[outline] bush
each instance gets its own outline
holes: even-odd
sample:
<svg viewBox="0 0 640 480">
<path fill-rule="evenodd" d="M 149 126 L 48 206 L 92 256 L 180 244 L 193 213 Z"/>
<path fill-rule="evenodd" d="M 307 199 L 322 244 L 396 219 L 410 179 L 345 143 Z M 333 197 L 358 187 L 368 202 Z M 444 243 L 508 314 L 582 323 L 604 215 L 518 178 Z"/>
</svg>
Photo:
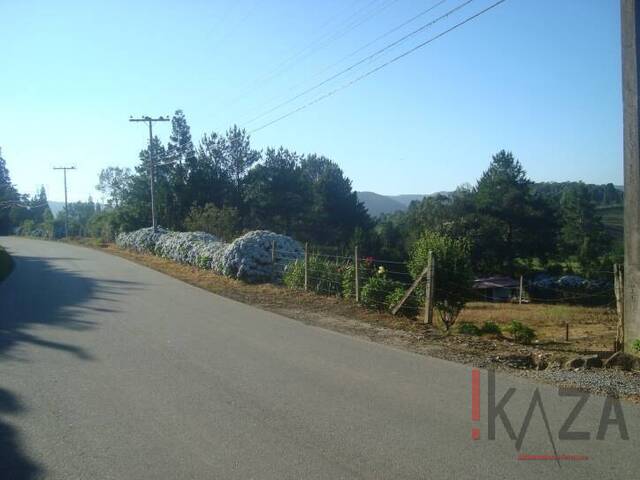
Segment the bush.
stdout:
<svg viewBox="0 0 640 480">
<path fill-rule="evenodd" d="M 310 256 L 309 259 L 308 289 L 319 294 L 328 295 L 341 295 L 342 291 L 341 286 L 342 273 L 343 267 L 335 262 L 318 256 Z M 304 259 L 299 259 L 285 267 L 283 279 L 285 285 L 291 288 L 304 289 Z"/>
<path fill-rule="evenodd" d="M 420 302 L 418 297 L 414 291 L 405 301 L 401 308 L 398 310 L 397 314 L 410 318 L 416 317 L 418 313 L 420 305 Z M 397 286 L 385 299 L 389 309 L 393 308 L 403 297 L 405 295 L 407 288 L 406 286 Z"/>
<path fill-rule="evenodd" d="M 633 341 L 632 347 L 634 350 L 635 351 L 640 353 L 640 338 Z"/>
<path fill-rule="evenodd" d="M 457 328 L 458 332 L 462 334 L 469 335 L 479 336 L 482 332 L 480 328 L 479 328 L 474 324 L 467 322 L 462 322 Z"/>
<path fill-rule="evenodd" d="M 435 281 L 434 304 L 446 329 L 449 330 L 456 320 L 470 295 L 473 278 L 470 256 L 471 247 L 469 240 L 462 238 L 454 238 L 442 233 L 426 231 L 415 243 L 410 254 L 409 270 L 413 278 L 417 278 L 427 265 L 429 252 L 433 252 L 435 263 Z"/>
<path fill-rule="evenodd" d="M 485 321 L 480 329 L 481 334 L 490 334 L 501 335 L 502 332 L 500 327 L 494 322 L 489 321 Z"/>
<path fill-rule="evenodd" d="M 341 281 L 342 293 L 345 298 L 355 298 L 355 265 L 351 263 L 343 267 Z M 366 262 L 359 262 L 359 279 L 360 285 L 365 285 L 371 276 L 371 266 Z"/>
<path fill-rule="evenodd" d="M 526 344 L 530 344 L 536 336 L 535 332 L 532 328 L 525 325 L 520 322 L 516 321 L 512 321 L 509 326 L 506 327 L 505 330 L 512 335 L 514 340 L 519 343 Z"/>
<path fill-rule="evenodd" d="M 388 310 L 394 305 L 389 303 L 398 295 L 397 291 L 404 288 L 402 284 L 386 277 L 386 275 L 373 275 L 362 288 L 360 297 L 362 305 L 368 308 L 380 311 Z"/>
</svg>

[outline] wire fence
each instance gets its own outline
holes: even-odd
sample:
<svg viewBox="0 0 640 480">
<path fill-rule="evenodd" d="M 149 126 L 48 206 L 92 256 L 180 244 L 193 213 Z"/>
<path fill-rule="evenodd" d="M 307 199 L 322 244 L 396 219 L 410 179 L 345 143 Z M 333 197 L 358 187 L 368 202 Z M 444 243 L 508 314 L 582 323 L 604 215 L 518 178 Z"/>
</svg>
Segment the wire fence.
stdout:
<svg viewBox="0 0 640 480">
<path fill-rule="evenodd" d="M 402 298 L 401 292 L 406 293 L 413 285 L 415 289 L 402 307 L 403 312 L 418 313 L 425 308 L 426 286 L 430 279 L 426 278 L 414 286 L 416 275 L 409 262 L 356 255 L 356 251 L 350 256 L 343 247 L 306 247 L 304 259 L 300 257 L 299 252 L 276 250 L 272 256 L 275 269 L 282 271 L 284 283 L 289 287 L 303 289 L 323 295 L 337 296 L 355 299 L 365 306 L 379 310 L 391 310 Z M 548 277 L 537 280 L 532 276 L 521 278 L 522 287 L 495 287 L 503 290 L 500 295 L 478 288 L 469 288 L 462 296 L 463 302 L 505 302 L 531 304 L 559 304 L 599 306 L 615 309 L 613 270 L 596 270 L 599 279 L 590 281 L 566 275 L 567 286 L 557 282 L 560 277 Z M 450 292 L 440 286 L 434 278 L 436 298 L 445 298 Z"/>
</svg>

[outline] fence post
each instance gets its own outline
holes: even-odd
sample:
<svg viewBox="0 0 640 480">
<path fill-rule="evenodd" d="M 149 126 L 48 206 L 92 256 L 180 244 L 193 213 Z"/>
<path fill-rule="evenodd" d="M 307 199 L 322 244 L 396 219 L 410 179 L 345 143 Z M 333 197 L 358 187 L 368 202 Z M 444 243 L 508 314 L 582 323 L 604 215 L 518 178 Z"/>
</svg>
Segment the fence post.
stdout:
<svg viewBox="0 0 640 480">
<path fill-rule="evenodd" d="M 565 341 L 568 342 L 569 340 L 569 322 L 565 322 Z"/>
<path fill-rule="evenodd" d="M 308 242 L 305 242 L 304 257 L 304 290 L 307 291 L 308 289 Z"/>
<path fill-rule="evenodd" d="M 425 312 L 424 323 L 428 325 L 433 325 L 433 298 L 434 294 L 435 272 L 435 263 L 433 253 L 431 250 L 428 252 L 427 275 L 426 287 L 425 294 Z"/>
<path fill-rule="evenodd" d="M 272 240 L 271 245 L 271 276 L 272 282 L 274 279 L 276 266 L 275 268 L 276 253 L 276 249 L 275 240 Z"/>
<path fill-rule="evenodd" d="M 354 249 L 354 258 L 355 280 L 355 298 L 356 304 L 360 302 L 359 276 L 359 265 L 358 250 L 358 246 L 356 245 Z"/>
<path fill-rule="evenodd" d="M 614 291 L 616 299 L 616 308 L 618 320 L 616 330 L 615 351 L 624 351 L 624 279 L 623 268 L 618 264 L 614 264 L 613 268 L 614 272 Z"/>
<path fill-rule="evenodd" d="M 522 304 L 523 298 L 523 275 L 520 276 L 519 295 L 519 304 Z"/>
</svg>

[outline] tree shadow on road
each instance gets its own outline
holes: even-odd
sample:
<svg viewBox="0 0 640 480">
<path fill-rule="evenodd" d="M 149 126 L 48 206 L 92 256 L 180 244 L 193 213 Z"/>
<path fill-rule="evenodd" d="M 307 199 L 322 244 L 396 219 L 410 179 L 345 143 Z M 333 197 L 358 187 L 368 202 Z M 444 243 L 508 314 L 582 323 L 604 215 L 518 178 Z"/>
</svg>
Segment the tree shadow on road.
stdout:
<svg viewBox="0 0 640 480">
<path fill-rule="evenodd" d="M 46 331 L 38 327 L 51 326 L 79 331 L 90 330 L 97 326 L 94 321 L 87 319 L 88 313 L 114 313 L 118 295 L 139 288 L 135 283 L 119 280 L 113 281 L 92 279 L 68 268 L 60 268 L 53 263 L 53 259 L 23 256 L 12 254 L 15 265 L 14 272 L 0 284 L 0 361 L 11 359 L 22 361 L 30 361 L 19 346 L 27 345 L 56 350 L 84 361 L 94 360 L 92 354 L 83 347 L 46 338 Z M 20 440 L 21 434 L 15 426 L 8 422 L 6 416 L 19 417 L 25 410 L 17 395 L 0 382 L 0 479 L 26 480 L 46 476 L 45 467 L 28 458 Z M 88 306 L 89 302 L 98 299 L 103 303 L 113 302 L 114 306 L 104 307 Z"/>
</svg>

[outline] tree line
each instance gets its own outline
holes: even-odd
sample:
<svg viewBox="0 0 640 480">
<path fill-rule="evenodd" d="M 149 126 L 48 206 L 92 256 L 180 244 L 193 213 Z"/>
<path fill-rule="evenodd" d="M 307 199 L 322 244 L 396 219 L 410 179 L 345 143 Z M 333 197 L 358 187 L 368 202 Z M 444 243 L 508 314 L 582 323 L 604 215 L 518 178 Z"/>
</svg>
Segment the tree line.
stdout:
<svg viewBox="0 0 640 480">
<path fill-rule="evenodd" d="M 475 274 L 515 274 L 539 270 L 572 271 L 589 276 L 606 269 L 622 255 L 621 246 L 609 235 L 598 214 L 598 205 L 616 205 L 622 202 L 622 192 L 610 184 L 601 186 L 586 185 L 580 182 L 532 183 L 522 165 L 511 152 L 501 150 L 493 156 L 488 167 L 474 185 L 463 185 L 451 194 L 430 196 L 412 203 L 407 211 L 371 218 L 353 190 L 351 182 L 336 163 L 322 155 L 297 153 L 282 147 L 259 151 L 252 147 L 249 134 L 235 126 L 222 134 L 214 132 L 205 134 L 194 144 L 185 114 L 178 109 L 172 119 L 170 136 L 166 146 L 155 136 L 150 146 L 139 153 L 139 163 L 133 170 L 114 166 L 100 171 L 97 188 L 106 198 L 103 206 L 92 201 L 69 204 L 70 234 L 96 236 L 110 241 L 120 231 L 130 231 L 150 225 L 149 152 L 156 159 L 155 176 L 156 208 L 159 225 L 174 230 L 202 230 L 229 240 L 247 230 L 268 229 L 314 244 L 350 249 L 357 244 L 365 255 L 404 262 L 418 240 L 428 231 L 465 242 Z M 19 194 L 11 183 L 5 163 L 0 154 L 0 208 L 0 231 L 6 233 L 20 225 L 26 234 L 38 228 L 45 236 L 58 237 L 63 232 L 62 214 L 54 219 L 46 204 L 44 188 L 32 197 Z"/>
</svg>

